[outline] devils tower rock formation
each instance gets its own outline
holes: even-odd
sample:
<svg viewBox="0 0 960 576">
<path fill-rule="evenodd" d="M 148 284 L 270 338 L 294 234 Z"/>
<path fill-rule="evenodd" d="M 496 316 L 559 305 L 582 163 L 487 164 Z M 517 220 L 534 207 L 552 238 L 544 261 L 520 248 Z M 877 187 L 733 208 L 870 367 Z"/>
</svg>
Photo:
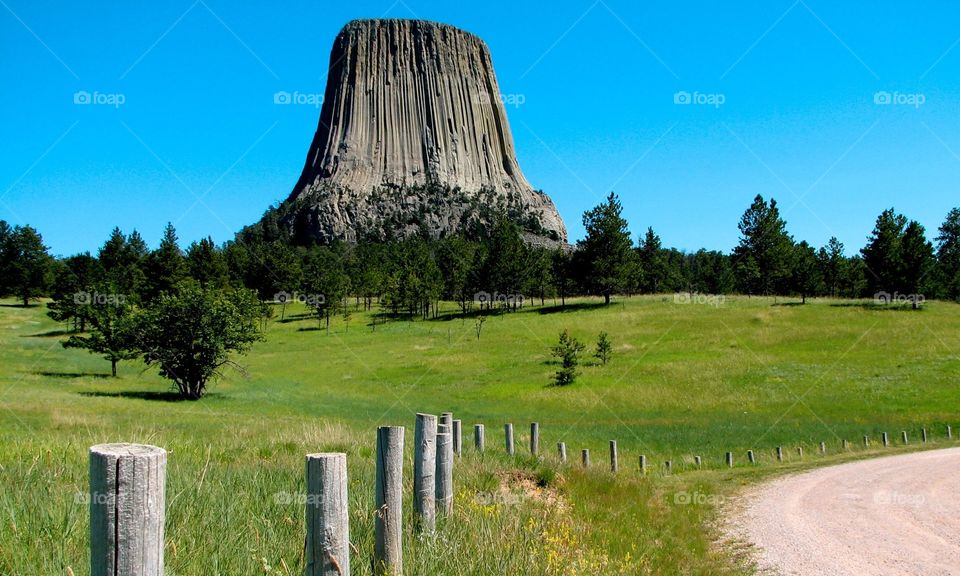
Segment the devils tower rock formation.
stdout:
<svg viewBox="0 0 960 576">
<path fill-rule="evenodd" d="M 477 37 L 448 25 L 416 20 L 361 20 L 348 23 L 336 38 L 331 54 L 327 84 L 317 132 L 311 145 L 301 177 L 281 212 L 281 220 L 299 237 L 322 241 L 396 238 L 425 233 L 432 237 L 484 229 L 497 214 L 505 214 L 531 236 L 566 242 L 566 228 L 549 196 L 533 189 L 520 170 L 488 47 Z"/>
</svg>

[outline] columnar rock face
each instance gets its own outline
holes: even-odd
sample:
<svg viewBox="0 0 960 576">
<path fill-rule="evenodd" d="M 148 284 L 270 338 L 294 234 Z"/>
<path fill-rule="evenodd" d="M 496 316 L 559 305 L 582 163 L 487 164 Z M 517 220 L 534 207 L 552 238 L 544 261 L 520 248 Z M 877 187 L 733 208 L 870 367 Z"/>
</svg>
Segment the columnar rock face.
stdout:
<svg viewBox="0 0 960 576">
<path fill-rule="evenodd" d="M 489 51 L 480 38 L 447 25 L 417 20 L 360 20 L 349 23 L 338 36 L 332 49 L 326 90 L 319 124 L 300 178 L 290 198 L 284 221 L 296 230 L 320 240 L 401 237 L 425 231 L 435 237 L 463 231 L 464 227 L 483 226 L 494 212 L 504 212 L 531 234 L 566 242 L 566 229 L 551 199 L 532 188 L 520 170 Z"/>
</svg>

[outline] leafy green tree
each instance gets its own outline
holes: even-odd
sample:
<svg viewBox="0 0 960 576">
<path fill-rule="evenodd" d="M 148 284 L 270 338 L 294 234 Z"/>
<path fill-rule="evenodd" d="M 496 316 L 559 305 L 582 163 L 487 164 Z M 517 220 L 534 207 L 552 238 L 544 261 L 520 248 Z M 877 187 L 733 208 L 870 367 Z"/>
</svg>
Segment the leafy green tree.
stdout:
<svg viewBox="0 0 960 576">
<path fill-rule="evenodd" d="M 75 303 L 78 308 L 76 314 L 84 319 L 88 331 L 87 335 L 73 335 L 62 344 L 66 348 L 84 349 L 93 354 L 99 354 L 111 363 L 111 375 L 116 378 L 118 363 L 125 360 L 131 360 L 139 356 L 139 347 L 133 328 L 132 320 L 134 309 L 127 296 L 117 291 L 115 286 L 105 283 L 99 283 L 89 292 L 78 292 L 74 295 Z"/>
<path fill-rule="evenodd" d="M 344 299 L 347 295 L 350 288 L 350 278 L 344 272 L 341 258 L 327 247 L 315 247 L 308 255 L 304 266 L 301 296 L 316 315 L 319 323 L 326 322 L 326 328 L 329 332 L 330 316 L 341 308 Z"/>
<path fill-rule="evenodd" d="M 873 293 L 887 292 L 892 293 L 900 290 L 903 283 L 903 263 L 901 253 L 901 246 L 904 230 L 907 224 L 907 219 L 902 215 L 898 214 L 891 208 L 881 213 L 870 236 L 865 247 L 861 251 L 867 276 L 867 288 Z"/>
<path fill-rule="evenodd" d="M 948 214 L 944 222 L 939 229 L 939 233 L 936 238 L 937 246 L 937 255 L 938 276 L 943 294 L 949 299 L 960 300 L 960 208 L 953 208 Z"/>
<path fill-rule="evenodd" d="M 599 335 L 596 345 L 596 348 L 594 353 L 594 357 L 600 360 L 602 364 L 606 365 L 612 353 L 612 344 L 609 339 L 608 334 L 603 330 Z"/>
<path fill-rule="evenodd" d="M 85 332 L 87 327 L 87 314 L 89 307 L 85 302 L 88 296 L 96 292 L 96 286 L 103 282 L 104 273 L 99 261 L 88 253 L 84 253 L 70 257 L 57 263 L 55 267 L 52 295 L 52 300 L 48 305 L 48 316 L 59 322 L 73 322 L 75 331 Z"/>
<path fill-rule="evenodd" d="M 3 260 L 6 264 L 5 276 L 8 289 L 20 299 L 24 307 L 29 306 L 29 301 L 45 294 L 52 281 L 52 260 L 40 234 L 31 226 L 17 226 L 12 230 L 4 244 Z"/>
<path fill-rule="evenodd" d="M 567 295 L 571 290 L 573 286 L 573 265 L 570 253 L 561 246 L 552 251 L 551 258 L 551 275 L 553 279 L 556 292 L 561 297 L 561 306 L 565 306 L 565 299 Z"/>
<path fill-rule="evenodd" d="M 230 270 L 224 254 L 217 248 L 212 239 L 208 237 L 192 243 L 188 248 L 186 258 L 186 264 L 189 276 L 198 282 L 202 288 L 226 289 L 230 284 Z"/>
<path fill-rule="evenodd" d="M 448 299 L 457 302 L 464 314 L 469 310 L 476 290 L 471 290 L 471 268 L 477 248 L 475 244 L 459 236 L 442 240 L 439 244 L 437 262 L 441 273 L 444 290 L 443 296 Z"/>
<path fill-rule="evenodd" d="M 135 323 L 135 334 L 145 362 L 159 367 L 161 376 L 172 381 L 184 399 L 196 400 L 203 397 L 211 380 L 220 374 L 224 366 L 240 367 L 232 360 L 232 355 L 245 353 L 253 343 L 261 339 L 260 325 L 261 307 L 256 295 L 250 290 L 223 291 L 203 288 L 193 282 L 184 282 L 176 291 L 162 295 L 137 315 Z"/>
<path fill-rule="evenodd" d="M 739 289 L 744 293 L 765 295 L 786 293 L 793 269 L 794 242 L 786 231 L 786 222 L 781 218 L 776 201 L 772 198 L 768 204 L 761 195 L 757 195 L 751 205 L 744 213 L 738 226 L 741 234 L 738 246 L 734 249 L 733 256 Z"/>
<path fill-rule="evenodd" d="M 822 289 L 822 278 L 815 249 L 805 241 L 801 241 L 795 248 L 796 253 L 794 257 L 793 282 L 794 289 L 801 295 L 802 304 L 806 304 L 807 296 L 819 294 Z"/>
<path fill-rule="evenodd" d="M 570 336 L 569 331 L 565 329 L 560 335 L 559 341 L 558 345 L 552 348 L 552 355 L 560 359 L 561 367 L 555 374 L 554 381 L 557 386 L 564 386 L 574 383 L 578 375 L 577 368 L 579 361 L 579 357 L 585 348 L 585 345 L 574 337 Z"/>
<path fill-rule="evenodd" d="M 158 248 L 144 257 L 143 262 L 143 268 L 145 279 L 143 290 L 143 297 L 148 302 L 155 300 L 160 294 L 172 291 L 176 285 L 185 279 L 188 271 L 187 264 L 182 251 L 179 246 L 175 228 L 172 223 L 168 223 Z"/>
<path fill-rule="evenodd" d="M 622 204 L 612 191 L 604 202 L 583 214 L 583 222 L 586 232 L 586 237 L 578 243 L 579 248 L 577 255 L 585 286 L 593 294 L 603 296 L 605 303 L 609 305 L 612 294 L 629 290 L 635 281 L 637 269 L 636 256 L 632 248 L 632 239 L 625 220 L 622 216 Z"/>
</svg>

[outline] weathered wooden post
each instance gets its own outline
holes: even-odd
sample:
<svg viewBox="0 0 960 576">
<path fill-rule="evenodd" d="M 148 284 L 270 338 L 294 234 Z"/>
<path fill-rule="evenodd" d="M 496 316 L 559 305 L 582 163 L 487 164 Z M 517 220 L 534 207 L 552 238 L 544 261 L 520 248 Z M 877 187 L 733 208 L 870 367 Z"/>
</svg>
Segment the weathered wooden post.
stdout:
<svg viewBox="0 0 960 576">
<path fill-rule="evenodd" d="M 868 435 L 864 435 L 863 438 L 863 443 L 864 447 L 869 447 L 870 443 L 869 437 Z"/>
<path fill-rule="evenodd" d="M 665 470 L 668 475 L 672 472 L 672 462 L 671 460 L 667 460 L 664 464 Z"/>
<path fill-rule="evenodd" d="M 888 447 L 889 445 L 889 440 L 887 432 L 883 432 L 882 435 L 882 443 L 884 447 Z"/>
<path fill-rule="evenodd" d="M 377 433 L 375 500 L 376 512 L 375 518 L 374 573 L 380 575 L 402 575 L 402 483 L 404 427 L 379 427 Z"/>
<path fill-rule="evenodd" d="M 159 447 L 136 444 L 102 444 L 91 447 L 89 452 L 91 576 L 164 576 L 164 539 L 166 451 Z"/>
<path fill-rule="evenodd" d="M 452 429 L 453 423 L 453 412 L 442 412 L 439 420 L 437 425 L 446 425 Z"/>
<path fill-rule="evenodd" d="M 907 431 L 902 431 L 901 435 L 903 444 L 907 445 L 909 443 Z"/>
<path fill-rule="evenodd" d="M 413 471 L 414 475 L 413 486 L 414 498 L 413 505 L 415 529 L 429 532 L 435 530 L 435 505 L 437 458 L 437 416 L 419 413 L 416 416 Z"/>
<path fill-rule="evenodd" d="M 694 462 L 697 469 L 701 469 L 702 467 L 702 458 L 698 455 L 694 457 Z"/>
<path fill-rule="evenodd" d="M 783 451 L 782 446 L 777 446 L 776 451 L 776 455 L 778 462 L 783 462 Z"/>
<path fill-rule="evenodd" d="M 452 435 L 444 425 L 438 429 L 437 438 L 436 483 L 436 508 L 439 513 L 446 515 L 452 514 L 453 508 L 453 464 L 454 456 Z"/>
<path fill-rule="evenodd" d="M 609 440 L 610 462 L 611 473 L 617 473 L 619 468 L 618 461 L 618 457 L 617 440 Z"/>
<path fill-rule="evenodd" d="M 842 448 L 844 451 L 848 450 L 848 441 L 845 439 L 844 438 L 841 442 Z"/>
<path fill-rule="evenodd" d="M 797 449 L 798 456 L 801 460 L 803 457 L 804 452 L 802 446 L 798 446 Z"/>
<path fill-rule="evenodd" d="M 318 453 L 306 455 L 305 469 L 307 490 L 306 507 L 306 534 L 305 560 L 307 576 L 350 576 L 350 559 L 347 466 L 346 455 L 342 453 Z"/>
<path fill-rule="evenodd" d="M 581 458 L 583 468 L 588 468 L 590 465 L 590 453 L 589 449 L 582 449 Z"/>
<path fill-rule="evenodd" d="M 647 460 L 645 455 L 640 455 L 639 458 L 639 466 L 641 474 L 646 474 L 647 468 Z"/>
<path fill-rule="evenodd" d="M 927 435 L 927 431 L 926 427 L 921 429 L 922 443 L 927 443 L 928 439 Z"/>
<path fill-rule="evenodd" d="M 485 448 L 485 428 L 484 424 L 475 424 L 474 427 L 474 437 L 475 447 L 478 452 L 484 452 Z"/>
<path fill-rule="evenodd" d="M 826 454 L 826 450 L 827 451 L 825 442 L 821 441 L 819 445 L 819 449 L 821 454 Z"/>
<path fill-rule="evenodd" d="M 733 467 L 734 464 L 732 452 L 726 452 L 725 458 L 726 464 L 729 467 Z"/>
<path fill-rule="evenodd" d="M 506 450 L 508 455 L 514 455 L 514 447 L 513 424 L 509 423 L 505 425 L 505 442 Z"/>
<path fill-rule="evenodd" d="M 558 450 L 559 458 L 561 463 L 567 463 L 567 453 L 566 444 L 563 442 L 558 442 Z"/>
<path fill-rule="evenodd" d="M 453 427 L 453 449 L 456 456 L 461 458 L 462 454 L 462 421 L 458 419 L 452 421 Z"/>
<path fill-rule="evenodd" d="M 951 425 L 947 425 L 946 428 L 947 439 L 952 439 L 952 429 Z"/>
<path fill-rule="evenodd" d="M 533 421 L 530 425 L 530 453 L 534 456 L 538 456 L 539 452 L 539 423 Z"/>
<path fill-rule="evenodd" d="M 748 450 L 747 453 L 748 460 L 750 464 L 754 464 L 756 463 L 755 458 L 754 451 L 752 450 Z"/>
</svg>

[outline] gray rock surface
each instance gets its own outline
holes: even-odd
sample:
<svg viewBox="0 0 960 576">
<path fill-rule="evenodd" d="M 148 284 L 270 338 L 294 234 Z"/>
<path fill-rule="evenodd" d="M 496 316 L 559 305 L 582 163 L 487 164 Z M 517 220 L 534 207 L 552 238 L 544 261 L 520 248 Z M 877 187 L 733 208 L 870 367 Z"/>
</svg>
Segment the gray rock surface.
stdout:
<svg viewBox="0 0 960 576">
<path fill-rule="evenodd" d="M 488 48 L 480 38 L 451 26 L 427 21 L 391 20 L 359 20 L 348 23 L 336 38 L 331 54 L 327 84 L 318 127 L 301 176 L 289 200 L 284 222 L 298 232 L 320 240 L 401 237 L 424 231 L 435 238 L 487 224 L 493 210 L 505 212 L 529 233 L 566 242 L 566 228 L 550 197 L 530 186 L 517 163 L 513 141 Z"/>
</svg>

